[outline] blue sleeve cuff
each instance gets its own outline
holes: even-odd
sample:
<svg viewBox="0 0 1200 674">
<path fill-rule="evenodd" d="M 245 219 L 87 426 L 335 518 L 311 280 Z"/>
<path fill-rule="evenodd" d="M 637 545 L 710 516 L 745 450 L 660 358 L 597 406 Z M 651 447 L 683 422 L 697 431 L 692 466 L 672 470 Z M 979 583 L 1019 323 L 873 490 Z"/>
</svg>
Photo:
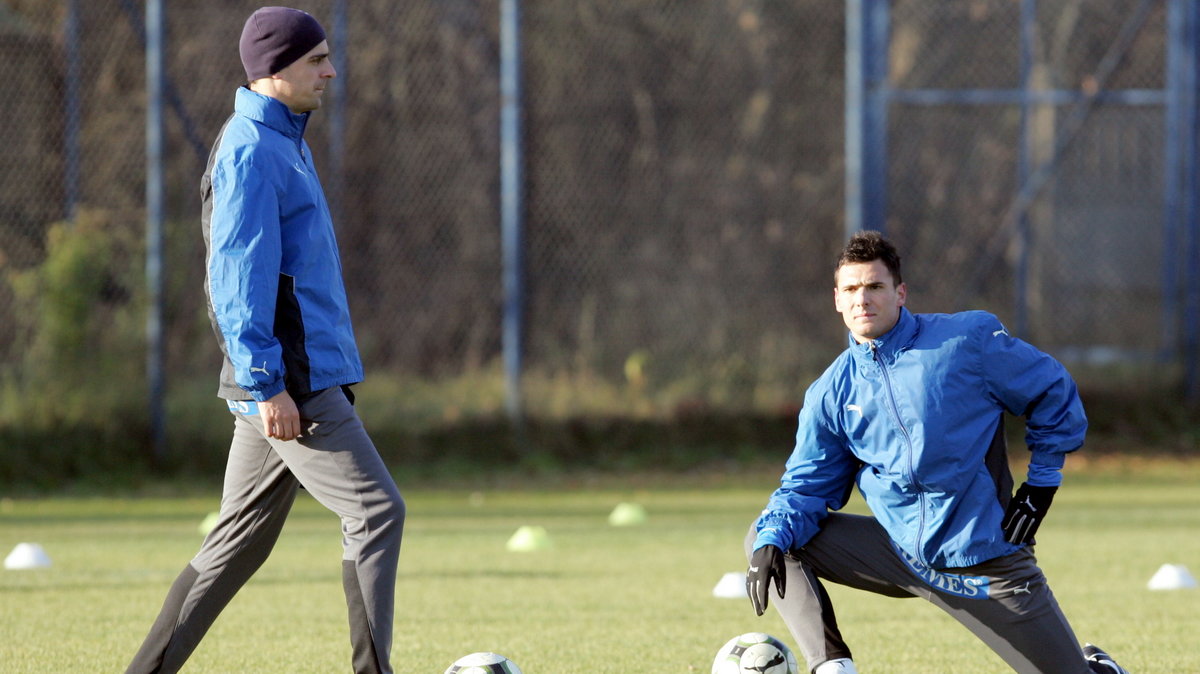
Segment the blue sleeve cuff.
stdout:
<svg viewBox="0 0 1200 674">
<path fill-rule="evenodd" d="M 269 385 L 258 390 L 246 390 L 256 402 L 266 402 L 276 395 L 284 391 L 286 387 L 284 381 L 281 377 Z"/>
<path fill-rule="evenodd" d="M 789 550 L 792 537 L 784 520 L 776 513 L 763 512 L 756 524 L 757 536 L 753 547 L 756 550 L 767 545 L 773 545 L 785 551 Z"/>
<path fill-rule="evenodd" d="M 1056 463 L 1059 465 L 1049 465 L 1037 461 L 1038 455 L 1035 455 L 1028 468 L 1027 483 L 1032 486 L 1039 487 L 1056 487 L 1061 485 L 1062 479 L 1061 468 L 1062 464 L 1061 460 Z M 1062 455 L 1057 455 L 1060 459 Z"/>
</svg>

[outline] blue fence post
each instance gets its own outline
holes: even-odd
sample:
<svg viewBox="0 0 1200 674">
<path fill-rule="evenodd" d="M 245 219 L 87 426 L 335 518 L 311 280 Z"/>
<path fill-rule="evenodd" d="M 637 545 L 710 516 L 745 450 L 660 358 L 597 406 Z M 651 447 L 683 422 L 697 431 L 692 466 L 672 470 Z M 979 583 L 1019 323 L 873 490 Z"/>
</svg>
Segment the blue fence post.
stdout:
<svg viewBox="0 0 1200 674">
<path fill-rule="evenodd" d="M 80 154 L 81 98 L 80 92 L 81 80 L 81 64 L 79 31 L 79 0 L 68 0 L 64 29 L 64 43 L 66 66 L 64 110 L 65 114 L 64 147 L 65 166 L 64 171 L 64 209 L 67 220 L 72 222 L 76 219 L 79 196 Z"/>
<path fill-rule="evenodd" d="M 1030 156 L 1034 141 L 1030 120 L 1034 100 L 1033 83 L 1031 79 L 1033 64 L 1033 52 L 1037 15 L 1036 0 L 1022 0 L 1020 19 L 1019 60 L 1019 74 L 1021 93 L 1020 120 L 1020 142 L 1017 159 L 1017 185 L 1025 185 L 1029 177 L 1031 161 Z M 1015 308 L 1014 335 L 1024 339 L 1029 338 L 1028 313 L 1028 293 L 1029 255 L 1032 246 L 1028 209 L 1023 209 L 1017 214 L 1016 231 L 1018 253 L 1015 272 Z"/>
<path fill-rule="evenodd" d="M 845 234 L 847 238 L 855 232 L 866 229 L 884 230 L 886 225 L 887 191 L 887 152 L 888 58 L 890 13 L 889 0 L 848 0 L 846 8 L 846 51 L 845 138 L 846 172 Z"/>
<path fill-rule="evenodd" d="M 1200 401 L 1200 310 L 1200 202 L 1200 159 L 1197 155 L 1200 150 L 1200 116 L 1196 109 L 1200 96 L 1200 10 L 1192 0 L 1180 0 L 1184 6 L 1186 28 L 1183 33 L 1186 57 L 1184 79 L 1187 85 L 1186 112 L 1188 119 L 1187 131 L 1180 140 L 1184 155 L 1185 179 L 1183 183 L 1185 204 L 1183 223 L 1185 227 L 1185 277 L 1183 286 L 1186 293 L 1183 311 L 1183 347 L 1185 386 L 1185 397 L 1192 403 Z"/>
<path fill-rule="evenodd" d="M 1200 399 L 1197 358 L 1197 326 L 1195 314 L 1199 302 L 1195 285 L 1197 281 L 1198 210 L 1197 197 L 1197 145 L 1200 116 L 1197 112 L 1200 60 L 1200 10 L 1192 0 L 1170 0 L 1167 7 L 1167 62 L 1164 149 L 1165 173 L 1164 187 L 1162 351 L 1164 359 L 1175 353 L 1179 353 L 1183 366 L 1185 395 L 1192 403 Z"/>
<path fill-rule="evenodd" d="M 520 0 L 502 0 L 500 8 L 500 87 L 501 99 L 500 122 L 500 198 L 503 271 L 502 347 L 505 376 L 506 408 L 510 421 L 519 425 L 523 415 L 523 402 L 521 390 L 524 304 L 523 277 L 523 168 L 521 62 L 521 33 Z"/>
<path fill-rule="evenodd" d="M 147 344 L 147 377 L 152 453 L 154 462 L 161 465 L 166 456 L 164 409 L 164 342 L 162 269 L 165 190 L 164 179 L 164 135 L 163 102 L 165 87 L 165 9 L 163 0 L 146 0 L 146 73 L 147 77 L 146 148 L 146 277 L 148 301 L 146 326 Z"/>
<path fill-rule="evenodd" d="M 1186 0 L 1170 0 L 1167 7 L 1166 95 L 1164 129 L 1164 211 L 1162 269 L 1162 342 L 1160 346 L 1162 359 L 1170 357 L 1179 345 L 1179 302 L 1178 253 L 1181 248 L 1180 236 L 1186 192 L 1185 170 L 1184 165 L 1191 153 L 1184 152 L 1184 136 L 1191 133 L 1192 125 L 1189 120 L 1193 87 L 1188 83 L 1189 64 L 1193 58 L 1189 46 L 1192 30 L 1188 16 L 1190 3 Z"/>
<path fill-rule="evenodd" d="M 341 210 L 345 192 L 345 179 L 344 175 L 345 159 L 345 118 L 348 65 L 349 38 L 348 33 L 347 4 L 346 0 L 336 0 L 333 7 L 331 59 L 338 75 L 329 83 L 330 95 L 329 126 L 329 150 L 332 176 L 330 200 L 330 209 L 334 216 L 335 227 L 341 220 Z"/>
</svg>

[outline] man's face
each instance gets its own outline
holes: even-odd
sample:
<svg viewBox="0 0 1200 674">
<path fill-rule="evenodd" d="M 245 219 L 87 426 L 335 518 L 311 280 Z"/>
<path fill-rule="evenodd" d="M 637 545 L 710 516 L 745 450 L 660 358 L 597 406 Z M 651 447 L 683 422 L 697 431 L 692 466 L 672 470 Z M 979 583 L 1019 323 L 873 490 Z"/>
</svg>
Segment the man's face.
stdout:
<svg viewBox="0 0 1200 674">
<path fill-rule="evenodd" d="M 330 52 L 327 41 L 322 41 L 319 45 L 274 75 L 270 76 L 272 91 L 267 93 L 287 105 L 292 112 L 299 114 L 319 109 L 326 85 L 337 74 L 329 58 Z"/>
<path fill-rule="evenodd" d="M 902 282 L 898 287 L 883 261 L 874 260 L 866 263 L 848 263 L 839 268 L 836 275 L 837 282 L 834 291 L 836 308 L 841 314 L 846 325 L 858 343 L 870 341 L 888 332 L 899 321 L 900 309 L 905 303 L 906 287 Z"/>
</svg>

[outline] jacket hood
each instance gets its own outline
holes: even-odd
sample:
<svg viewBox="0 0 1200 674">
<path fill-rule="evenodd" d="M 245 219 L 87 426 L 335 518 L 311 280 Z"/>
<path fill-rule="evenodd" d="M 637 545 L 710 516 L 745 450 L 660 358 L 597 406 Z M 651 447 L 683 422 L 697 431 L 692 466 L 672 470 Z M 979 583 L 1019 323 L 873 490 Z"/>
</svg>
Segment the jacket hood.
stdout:
<svg viewBox="0 0 1200 674">
<path fill-rule="evenodd" d="M 238 88 L 235 100 L 235 112 L 252 120 L 267 126 L 291 139 L 298 141 L 302 139 L 311 113 L 307 112 L 299 114 L 293 112 L 282 102 L 272 97 L 261 94 L 244 86 Z"/>
</svg>

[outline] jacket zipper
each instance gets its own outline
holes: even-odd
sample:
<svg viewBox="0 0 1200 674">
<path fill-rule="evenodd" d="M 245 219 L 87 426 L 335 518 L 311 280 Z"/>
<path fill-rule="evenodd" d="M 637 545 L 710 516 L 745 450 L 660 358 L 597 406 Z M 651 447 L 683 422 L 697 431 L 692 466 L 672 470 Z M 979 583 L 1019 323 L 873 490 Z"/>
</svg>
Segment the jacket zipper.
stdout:
<svg viewBox="0 0 1200 674">
<path fill-rule="evenodd" d="M 903 436 L 907 450 L 907 460 L 908 478 L 917 491 L 919 510 L 917 541 L 918 547 L 916 551 L 918 559 L 928 566 L 928 562 L 924 557 L 921 545 L 925 521 L 926 496 L 915 474 L 913 463 L 913 445 L 910 433 L 902 421 L 888 369 L 877 349 L 875 342 L 871 341 L 869 345 L 871 350 L 873 359 L 880 368 L 888 395 L 889 408 Z"/>
</svg>

